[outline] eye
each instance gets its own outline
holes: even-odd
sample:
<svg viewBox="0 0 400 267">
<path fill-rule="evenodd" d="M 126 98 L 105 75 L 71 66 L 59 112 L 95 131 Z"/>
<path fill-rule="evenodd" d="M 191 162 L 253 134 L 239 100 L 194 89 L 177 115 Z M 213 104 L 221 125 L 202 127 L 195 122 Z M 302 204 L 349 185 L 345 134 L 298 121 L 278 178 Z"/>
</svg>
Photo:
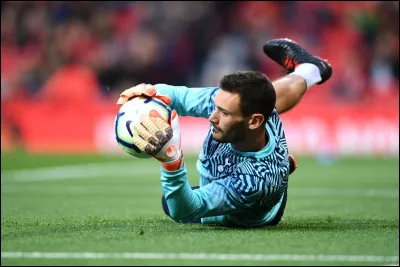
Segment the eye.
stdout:
<svg viewBox="0 0 400 267">
<path fill-rule="evenodd" d="M 222 114 L 223 116 L 227 116 L 228 114 L 226 112 L 219 108 L 217 108 L 218 114 Z"/>
<path fill-rule="evenodd" d="M 229 114 L 225 111 L 222 109 L 218 107 L 217 106 L 218 113 L 222 113 L 223 116 L 228 116 Z"/>
<path fill-rule="evenodd" d="M 221 112 L 224 116 L 228 116 L 228 113 L 224 112 L 226 111 L 221 111 Z"/>
</svg>

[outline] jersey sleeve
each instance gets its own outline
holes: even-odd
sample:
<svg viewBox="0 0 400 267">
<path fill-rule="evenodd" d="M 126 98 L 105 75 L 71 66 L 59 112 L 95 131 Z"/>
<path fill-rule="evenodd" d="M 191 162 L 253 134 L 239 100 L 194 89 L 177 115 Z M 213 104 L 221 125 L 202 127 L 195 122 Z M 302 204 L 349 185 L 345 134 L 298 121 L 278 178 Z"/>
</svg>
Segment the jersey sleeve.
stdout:
<svg viewBox="0 0 400 267">
<path fill-rule="evenodd" d="M 175 86 L 164 84 L 155 84 L 154 87 L 160 94 L 167 95 L 172 98 L 172 102 L 170 105 L 171 108 L 177 111 L 180 116 L 187 116 L 207 118 L 211 115 L 215 108 L 214 102 L 213 102 L 215 95 L 219 88 L 217 87 L 197 87 Z"/>
<path fill-rule="evenodd" d="M 176 220 L 184 220 L 231 214 L 251 208 L 265 193 L 263 181 L 256 177 L 249 175 L 235 174 L 228 178 L 214 181 L 201 188 L 192 190 L 187 179 L 187 171 L 185 167 L 175 172 L 168 172 L 161 168 L 161 176 L 162 188 L 171 216 Z"/>
</svg>

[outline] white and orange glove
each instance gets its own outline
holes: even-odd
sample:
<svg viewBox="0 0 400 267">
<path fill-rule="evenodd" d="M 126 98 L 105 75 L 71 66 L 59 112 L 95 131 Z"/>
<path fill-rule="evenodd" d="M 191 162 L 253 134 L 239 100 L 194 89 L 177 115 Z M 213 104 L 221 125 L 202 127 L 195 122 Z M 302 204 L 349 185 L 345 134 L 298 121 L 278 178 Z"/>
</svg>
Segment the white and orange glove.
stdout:
<svg viewBox="0 0 400 267">
<path fill-rule="evenodd" d="M 177 111 L 173 110 L 171 117 L 171 124 L 167 123 L 156 110 L 152 110 L 148 116 L 144 114 L 141 118 L 141 121 L 133 126 L 135 130 L 139 133 L 139 136 L 133 136 L 133 142 L 139 149 L 147 154 L 152 156 L 161 162 L 164 169 L 168 171 L 176 171 L 184 166 L 183 155 L 181 148 L 180 130 Z"/>
<path fill-rule="evenodd" d="M 122 105 L 126 103 L 129 100 L 137 96 L 145 95 L 143 96 L 145 96 L 157 98 L 164 102 L 165 104 L 170 105 L 172 101 L 172 100 L 169 96 L 165 95 L 159 94 L 152 84 L 148 84 L 143 83 L 125 90 L 121 93 L 119 98 L 117 101 L 117 105 Z"/>
</svg>

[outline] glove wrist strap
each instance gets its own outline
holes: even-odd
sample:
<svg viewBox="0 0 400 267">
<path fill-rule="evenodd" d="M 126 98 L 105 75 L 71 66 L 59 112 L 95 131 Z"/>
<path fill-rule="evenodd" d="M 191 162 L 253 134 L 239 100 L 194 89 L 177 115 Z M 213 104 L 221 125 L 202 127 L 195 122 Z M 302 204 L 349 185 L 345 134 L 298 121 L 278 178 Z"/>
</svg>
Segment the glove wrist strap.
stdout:
<svg viewBox="0 0 400 267">
<path fill-rule="evenodd" d="M 182 154 L 181 157 L 180 157 L 175 161 L 167 163 L 163 163 L 161 164 L 163 169 L 167 171 L 176 171 L 184 167 L 184 160 Z"/>
</svg>

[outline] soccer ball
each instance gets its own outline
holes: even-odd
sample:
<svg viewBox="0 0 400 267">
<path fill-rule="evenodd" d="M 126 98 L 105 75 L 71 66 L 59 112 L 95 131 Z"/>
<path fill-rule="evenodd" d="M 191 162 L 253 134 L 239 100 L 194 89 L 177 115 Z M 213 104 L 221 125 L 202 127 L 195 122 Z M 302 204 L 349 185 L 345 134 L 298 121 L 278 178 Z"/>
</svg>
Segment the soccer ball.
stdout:
<svg viewBox="0 0 400 267">
<path fill-rule="evenodd" d="M 167 104 L 156 98 L 142 96 L 138 96 L 128 101 L 123 105 L 121 107 L 115 118 L 114 125 L 114 129 L 117 142 L 122 149 L 129 154 L 135 157 L 140 158 L 150 158 L 151 156 L 141 151 L 137 146 L 133 144 L 132 138 L 139 135 L 133 126 L 137 123 L 140 122 L 140 118 L 142 114 L 148 115 L 151 110 L 156 110 L 160 114 L 163 119 L 169 123 L 171 122 L 171 113 L 172 111 Z"/>
</svg>

